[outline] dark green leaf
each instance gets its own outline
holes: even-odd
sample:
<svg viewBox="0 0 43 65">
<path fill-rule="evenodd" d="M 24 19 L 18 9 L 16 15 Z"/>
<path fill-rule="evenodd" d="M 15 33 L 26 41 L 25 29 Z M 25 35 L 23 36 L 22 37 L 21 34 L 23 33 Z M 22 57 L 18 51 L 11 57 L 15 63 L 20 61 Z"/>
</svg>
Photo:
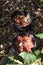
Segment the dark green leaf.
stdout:
<svg viewBox="0 0 43 65">
<path fill-rule="evenodd" d="M 3 61 L 3 65 L 6 65 L 7 64 L 9 60 L 8 56 L 4 56 Z"/>
<path fill-rule="evenodd" d="M 13 56 L 8 56 L 6 55 L 3 59 L 3 65 L 23 65 L 23 64 L 18 58 L 18 60 Z"/>
<path fill-rule="evenodd" d="M 37 57 L 39 57 L 41 52 L 40 50 L 35 50 L 34 53 Z"/>
</svg>

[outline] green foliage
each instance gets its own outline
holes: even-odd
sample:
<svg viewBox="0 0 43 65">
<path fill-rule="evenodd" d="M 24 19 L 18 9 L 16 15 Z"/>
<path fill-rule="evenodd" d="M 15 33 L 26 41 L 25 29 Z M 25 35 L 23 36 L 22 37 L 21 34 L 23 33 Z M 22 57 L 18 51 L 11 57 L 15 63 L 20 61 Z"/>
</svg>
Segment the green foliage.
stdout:
<svg viewBox="0 0 43 65">
<path fill-rule="evenodd" d="M 37 56 L 39 56 L 41 52 L 39 51 L 41 50 L 37 50 L 33 53 Z"/>
<path fill-rule="evenodd" d="M 25 52 L 21 52 L 23 53 L 20 53 L 20 55 L 24 60 L 25 65 L 26 63 L 29 64 L 35 61 L 37 58 L 34 54 Z"/>
<path fill-rule="evenodd" d="M 36 58 L 40 58 L 41 51 L 39 50 L 34 50 L 33 53 L 34 54 L 38 57 Z"/>
<path fill-rule="evenodd" d="M 43 0 L 40 0 L 40 7 L 42 7 L 43 9 Z"/>
<path fill-rule="evenodd" d="M 16 59 L 12 56 L 6 56 L 8 55 L 4 56 L 3 63 L 3 65 L 22 65 L 24 64 L 20 61 Z"/>
<path fill-rule="evenodd" d="M 2 34 L 0 35 L 1 37 L 0 37 L 0 40 L 1 40 L 0 44 L 2 44 L 4 46 L 5 50 L 3 48 L 1 49 L 2 52 L 3 50 L 5 51 L 7 51 L 7 50 L 10 51 L 10 49 L 8 49 L 6 50 L 6 48 L 9 48 L 9 45 L 10 47 L 13 47 L 13 43 L 12 46 L 10 46 L 9 42 L 11 42 L 12 44 L 14 37 L 13 33 L 17 33 L 18 34 L 18 29 L 17 32 L 16 32 L 16 28 L 14 30 L 13 25 L 11 24 L 12 22 L 9 20 L 9 14 L 8 13 L 10 13 L 10 10 L 9 9 L 10 9 L 10 7 L 14 7 L 14 5 L 12 5 L 14 3 L 13 0 L 12 0 L 12 2 L 10 0 L 8 0 L 8 2 L 7 2 L 7 0 L 6 0 L 6 4 L 5 3 L 4 1 L 0 3 L 0 4 L 2 4 L 2 6 L 0 5 L 0 9 L 2 10 L 0 11 L 1 12 L 0 15 L 1 17 L 0 17 L 0 33 Z M 14 56 L 8 56 L 8 55 L 5 55 L 2 60 L 3 65 L 30 65 L 30 63 L 33 63 L 32 65 L 36 65 L 37 62 L 39 61 L 40 62 L 40 59 L 39 60 L 36 59 L 41 58 L 42 61 L 43 61 L 43 54 L 41 54 L 40 50 L 35 50 L 32 53 L 22 52 L 22 53 L 20 53 L 19 55 L 16 55 L 14 54 Z M 24 7 L 24 10 L 28 11 L 28 9 L 30 9 L 29 12 L 30 12 L 30 14 L 33 14 L 32 16 L 32 18 L 34 18 L 34 16 L 35 16 L 35 19 L 33 20 L 34 22 L 31 22 L 34 23 L 35 22 L 36 23 L 40 20 L 40 22 L 43 20 L 41 18 L 40 16 L 38 17 L 37 19 L 36 16 L 34 14 L 36 10 L 36 13 L 38 8 L 41 9 L 41 10 L 39 14 L 41 13 L 41 14 L 43 14 L 42 12 L 42 7 L 43 7 L 43 0 L 29 0 L 29 1 L 31 1 L 31 3 L 32 5 L 30 5 L 30 8 L 29 8 L 29 5 L 30 3 L 28 3 L 28 0 L 24 0 L 25 2 L 24 2 L 24 5 L 22 5 L 23 4 L 23 2 L 20 3 L 20 5 L 17 5 L 17 7 L 19 7 L 20 10 L 23 10 Z M 34 25 L 32 25 L 33 27 L 32 28 L 33 30 L 31 30 L 31 26 L 30 29 L 31 31 L 28 30 L 26 30 L 26 32 L 25 33 L 29 31 L 31 33 L 32 32 L 32 34 L 34 34 L 35 36 L 39 38 L 43 38 L 43 33 L 40 33 L 40 34 L 36 34 L 37 32 L 42 32 L 40 31 L 40 25 L 39 25 L 39 28 L 38 25 L 35 24 Z M 36 44 L 37 44 L 37 46 L 39 46 L 39 42 L 40 42 L 40 40 L 36 39 Z M 4 10 L 6 9 L 6 10 L 8 10 L 8 12 L 7 11 L 5 13 Z M 22 6 L 26 5 L 25 7 Z M 9 4 L 8 2 L 10 2 Z M 10 3 L 12 3 L 11 5 Z M 6 6 L 6 4 L 8 5 Z M 13 8 L 11 8 L 12 10 Z M 1 19 L 3 20 L 1 21 Z M 8 54 L 10 53 L 8 52 Z M 3 7 L 4 6 L 4 8 Z M 2 9 L 1 8 L 2 7 Z M 3 15 L 5 15 L 3 16 Z M 23 32 L 21 31 L 21 32 Z M 15 35 L 15 36 L 17 36 Z M 6 46 L 6 48 L 5 47 Z M 1 1 L 1 0 L 0 1 Z M 34 1 L 34 2 L 33 1 Z M 3 2 L 4 2 L 4 3 Z M 33 2 L 33 3 L 32 2 Z M 8 4 L 7 3 L 8 3 Z M 33 4 L 34 3 L 34 4 Z M 40 4 L 40 5 L 39 4 Z M 9 6 L 10 5 L 10 6 Z M 8 9 L 7 9 L 8 8 Z M 32 9 L 32 10 L 31 9 Z M 33 12 L 33 13 L 32 13 Z M 7 18 L 8 17 L 8 18 Z M 39 17 L 40 17 L 40 18 Z M 8 20 L 7 20 L 8 19 Z M 36 22 L 35 21 L 36 21 Z M 27 29 L 27 28 L 26 29 Z M 25 31 L 25 30 L 24 30 Z M 20 32 L 19 32 L 20 33 Z M 43 45 L 43 44 L 42 44 Z M 5 52 L 6 53 L 6 52 Z M 34 63 L 35 62 L 35 63 Z"/>
<path fill-rule="evenodd" d="M 41 50 L 38 50 L 34 51 L 34 53 L 23 52 L 18 55 L 20 56 L 17 56 L 17 58 L 13 56 L 11 56 L 5 55 L 3 59 L 3 65 L 29 65 L 34 62 L 39 58 L 42 58 L 40 57 L 39 57 L 41 52 L 39 51 Z M 23 62 L 20 60 L 19 59 L 20 57 L 23 61 Z"/>
<path fill-rule="evenodd" d="M 8 56 L 4 56 L 3 61 L 3 65 L 7 65 L 5 64 L 9 63 L 9 59 Z"/>
<path fill-rule="evenodd" d="M 40 58 L 38 59 L 34 62 L 30 65 L 43 65 L 41 63 L 41 59 Z"/>
<path fill-rule="evenodd" d="M 40 0 L 40 4 L 41 2 L 42 4 L 43 0 Z"/>
<path fill-rule="evenodd" d="M 43 33 L 39 33 L 41 34 L 37 34 L 34 36 L 41 38 L 43 38 Z"/>
</svg>

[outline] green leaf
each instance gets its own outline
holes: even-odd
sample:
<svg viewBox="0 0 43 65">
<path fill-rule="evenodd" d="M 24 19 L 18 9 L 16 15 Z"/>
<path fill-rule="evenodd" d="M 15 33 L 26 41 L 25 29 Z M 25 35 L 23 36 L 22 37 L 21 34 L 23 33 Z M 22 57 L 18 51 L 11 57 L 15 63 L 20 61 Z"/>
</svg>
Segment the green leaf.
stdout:
<svg viewBox="0 0 43 65">
<path fill-rule="evenodd" d="M 34 54 L 26 52 L 23 52 L 19 54 L 24 60 L 24 63 L 30 64 L 30 63 L 34 62 L 37 58 Z"/>
<path fill-rule="evenodd" d="M 41 58 L 38 59 L 34 62 L 31 64 L 29 65 L 42 65 L 41 60 Z"/>
<path fill-rule="evenodd" d="M 37 57 L 39 57 L 41 53 L 41 51 L 39 50 L 35 50 L 34 53 Z"/>
<path fill-rule="evenodd" d="M 11 56 L 5 55 L 3 59 L 3 65 L 23 65 L 23 64 L 18 58 L 18 60 L 13 56 Z"/>
<path fill-rule="evenodd" d="M 37 34 L 34 36 L 41 38 L 43 38 L 43 33 L 39 33 L 41 34 Z"/>
<path fill-rule="evenodd" d="M 4 56 L 3 61 L 3 65 L 6 65 L 7 64 L 9 60 L 8 56 Z"/>
<path fill-rule="evenodd" d="M 12 61 L 16 64 L 18 64 L 22 65 L 23 64 L 20 60 L 19 62 L 19 58 L 18 60 L 16 59 L 12 56 L 10 57 L 9 57 L 11 61 Z"/>
<path fill-rule="evenodd" d="M 41 2 L 42 4 L 43 0 L 40 0 L 40 4 Z"/>
</svg>

